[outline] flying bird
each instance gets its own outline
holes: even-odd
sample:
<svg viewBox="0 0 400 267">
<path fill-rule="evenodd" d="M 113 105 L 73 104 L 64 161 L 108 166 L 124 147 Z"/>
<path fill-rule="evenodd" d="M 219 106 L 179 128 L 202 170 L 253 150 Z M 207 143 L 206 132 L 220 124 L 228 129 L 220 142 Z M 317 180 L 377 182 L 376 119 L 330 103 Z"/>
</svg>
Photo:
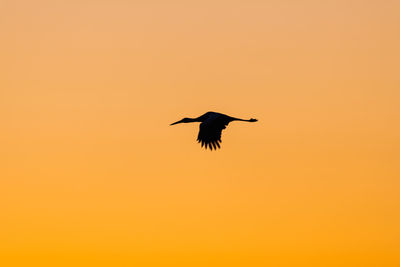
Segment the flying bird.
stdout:
<svg viewBox="0 0 400 267">
<path fill-rule="evenodd" d="M 221 138 L 221 134 L 222 130 L 226 128 L 226 127 L 230 122 L 235 121 L 255 122 L 258 120 L 252 118 L 248 120 L 233 117 L 223 114 L 215 112 L 208 112 L 196 118 L 183 118 L 182 120 L 175 122 L 169 125 L 173 125 L 181 123 L 200 122 L 200 129 L 198 135 L 197 141 L 201 144 L 202 147 L 205 146 L 205 149 L 210 148 L 211 150 L 215 149 L 220 148 Z"/>
</svg>

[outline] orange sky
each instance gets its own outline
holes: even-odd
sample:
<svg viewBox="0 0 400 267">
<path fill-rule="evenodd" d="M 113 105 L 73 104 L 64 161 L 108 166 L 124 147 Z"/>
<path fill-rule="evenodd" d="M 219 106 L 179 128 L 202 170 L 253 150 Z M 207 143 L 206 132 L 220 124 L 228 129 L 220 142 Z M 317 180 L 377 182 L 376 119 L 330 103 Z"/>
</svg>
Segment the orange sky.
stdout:
<svg viewBox="0 0 400 267">
<path fill-rule="evenodd" d="M 400 265 L 400 123 L 400 49 L 400 1 L 292 1 L 288 0 L 264 1 L 20 1 L 3 0 L 0 4 L 0 119 L 0 161 L 0 266 L 7 266 L 255 266 L 308 266 L 391 267 Z M 196 117 L 211 109 L 237 117 L 260 119 L 256 124 L 232 123 L 223 134 L 222 150 L 215 152 L 202 150 L 196 142 L 198 124 L 170 126 L 168 124 L 184 117 Z"/>
</svg>

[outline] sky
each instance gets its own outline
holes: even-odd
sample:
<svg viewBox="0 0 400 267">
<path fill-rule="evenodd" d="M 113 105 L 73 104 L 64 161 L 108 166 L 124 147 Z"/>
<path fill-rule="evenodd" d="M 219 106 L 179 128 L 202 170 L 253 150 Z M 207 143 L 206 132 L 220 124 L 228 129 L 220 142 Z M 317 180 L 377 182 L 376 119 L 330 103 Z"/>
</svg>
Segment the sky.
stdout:
<svg viewBox="0 0 400 267">
<path fill-rule="evenodd" d="M 400 89 L 400 1 L 359 0 L 313 1 L 309 0 L 233 1 L 140 1 L 110 0 L 52 1 L 2 0 L 0 4 L 0 119 L 0 237 L 0 266 L 211 266 L 249 267 L 270 266 L 308 266 L 391 267 L 400 265 Z M 184 117 L 197 117 L 208 111 L 215 111 L 242 118 L 258 118 L 258 123 L 232 122 L 223 133 L 221 151 L 206 151 L 196 142 L 198 127 L 197 123 L 168 126 Z"/>
</svg>

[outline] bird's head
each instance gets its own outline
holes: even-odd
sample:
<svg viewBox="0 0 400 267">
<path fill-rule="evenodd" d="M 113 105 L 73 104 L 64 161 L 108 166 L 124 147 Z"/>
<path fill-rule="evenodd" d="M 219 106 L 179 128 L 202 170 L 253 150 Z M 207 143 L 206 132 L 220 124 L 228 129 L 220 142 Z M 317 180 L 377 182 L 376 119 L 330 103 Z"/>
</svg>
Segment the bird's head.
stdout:
<svg viewBox="0 0 400 267">
<path fill-rule="evenodd" d="M 173 125 L 181 123 L 186 123 L 193 122 L 193 119 L 187 118 L 183 118 L 183 119 L 178 121 L 171 124 L 169 125 Z"/>
<path fill-rule="evenodd" d="M 252 118 L 248 121 L 251 122 L 257 122 L 259 120 Z"/>
</svg>

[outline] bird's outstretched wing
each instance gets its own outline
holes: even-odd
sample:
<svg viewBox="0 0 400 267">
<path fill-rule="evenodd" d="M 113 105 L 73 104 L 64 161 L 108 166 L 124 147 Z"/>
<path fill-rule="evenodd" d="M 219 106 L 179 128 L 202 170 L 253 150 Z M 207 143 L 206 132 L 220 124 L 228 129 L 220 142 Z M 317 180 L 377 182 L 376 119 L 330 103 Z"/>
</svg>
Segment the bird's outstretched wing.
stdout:
<svg viewBox="0 0 400 267">
<path fill-rule="evenodd" d="M 204 122 L 200 124 L 200 128 L 197 140 L 200 144 L 201 142 L 202 147 L 205 146 L 205 148 L 209 147 L 211 150 L 214 149 L 220 148 L 221 137 L 221 133 L 223 129 L 225 129 L 228 124 L 228 122 L 215 121 L 211 122 Z"/>
</svg>

